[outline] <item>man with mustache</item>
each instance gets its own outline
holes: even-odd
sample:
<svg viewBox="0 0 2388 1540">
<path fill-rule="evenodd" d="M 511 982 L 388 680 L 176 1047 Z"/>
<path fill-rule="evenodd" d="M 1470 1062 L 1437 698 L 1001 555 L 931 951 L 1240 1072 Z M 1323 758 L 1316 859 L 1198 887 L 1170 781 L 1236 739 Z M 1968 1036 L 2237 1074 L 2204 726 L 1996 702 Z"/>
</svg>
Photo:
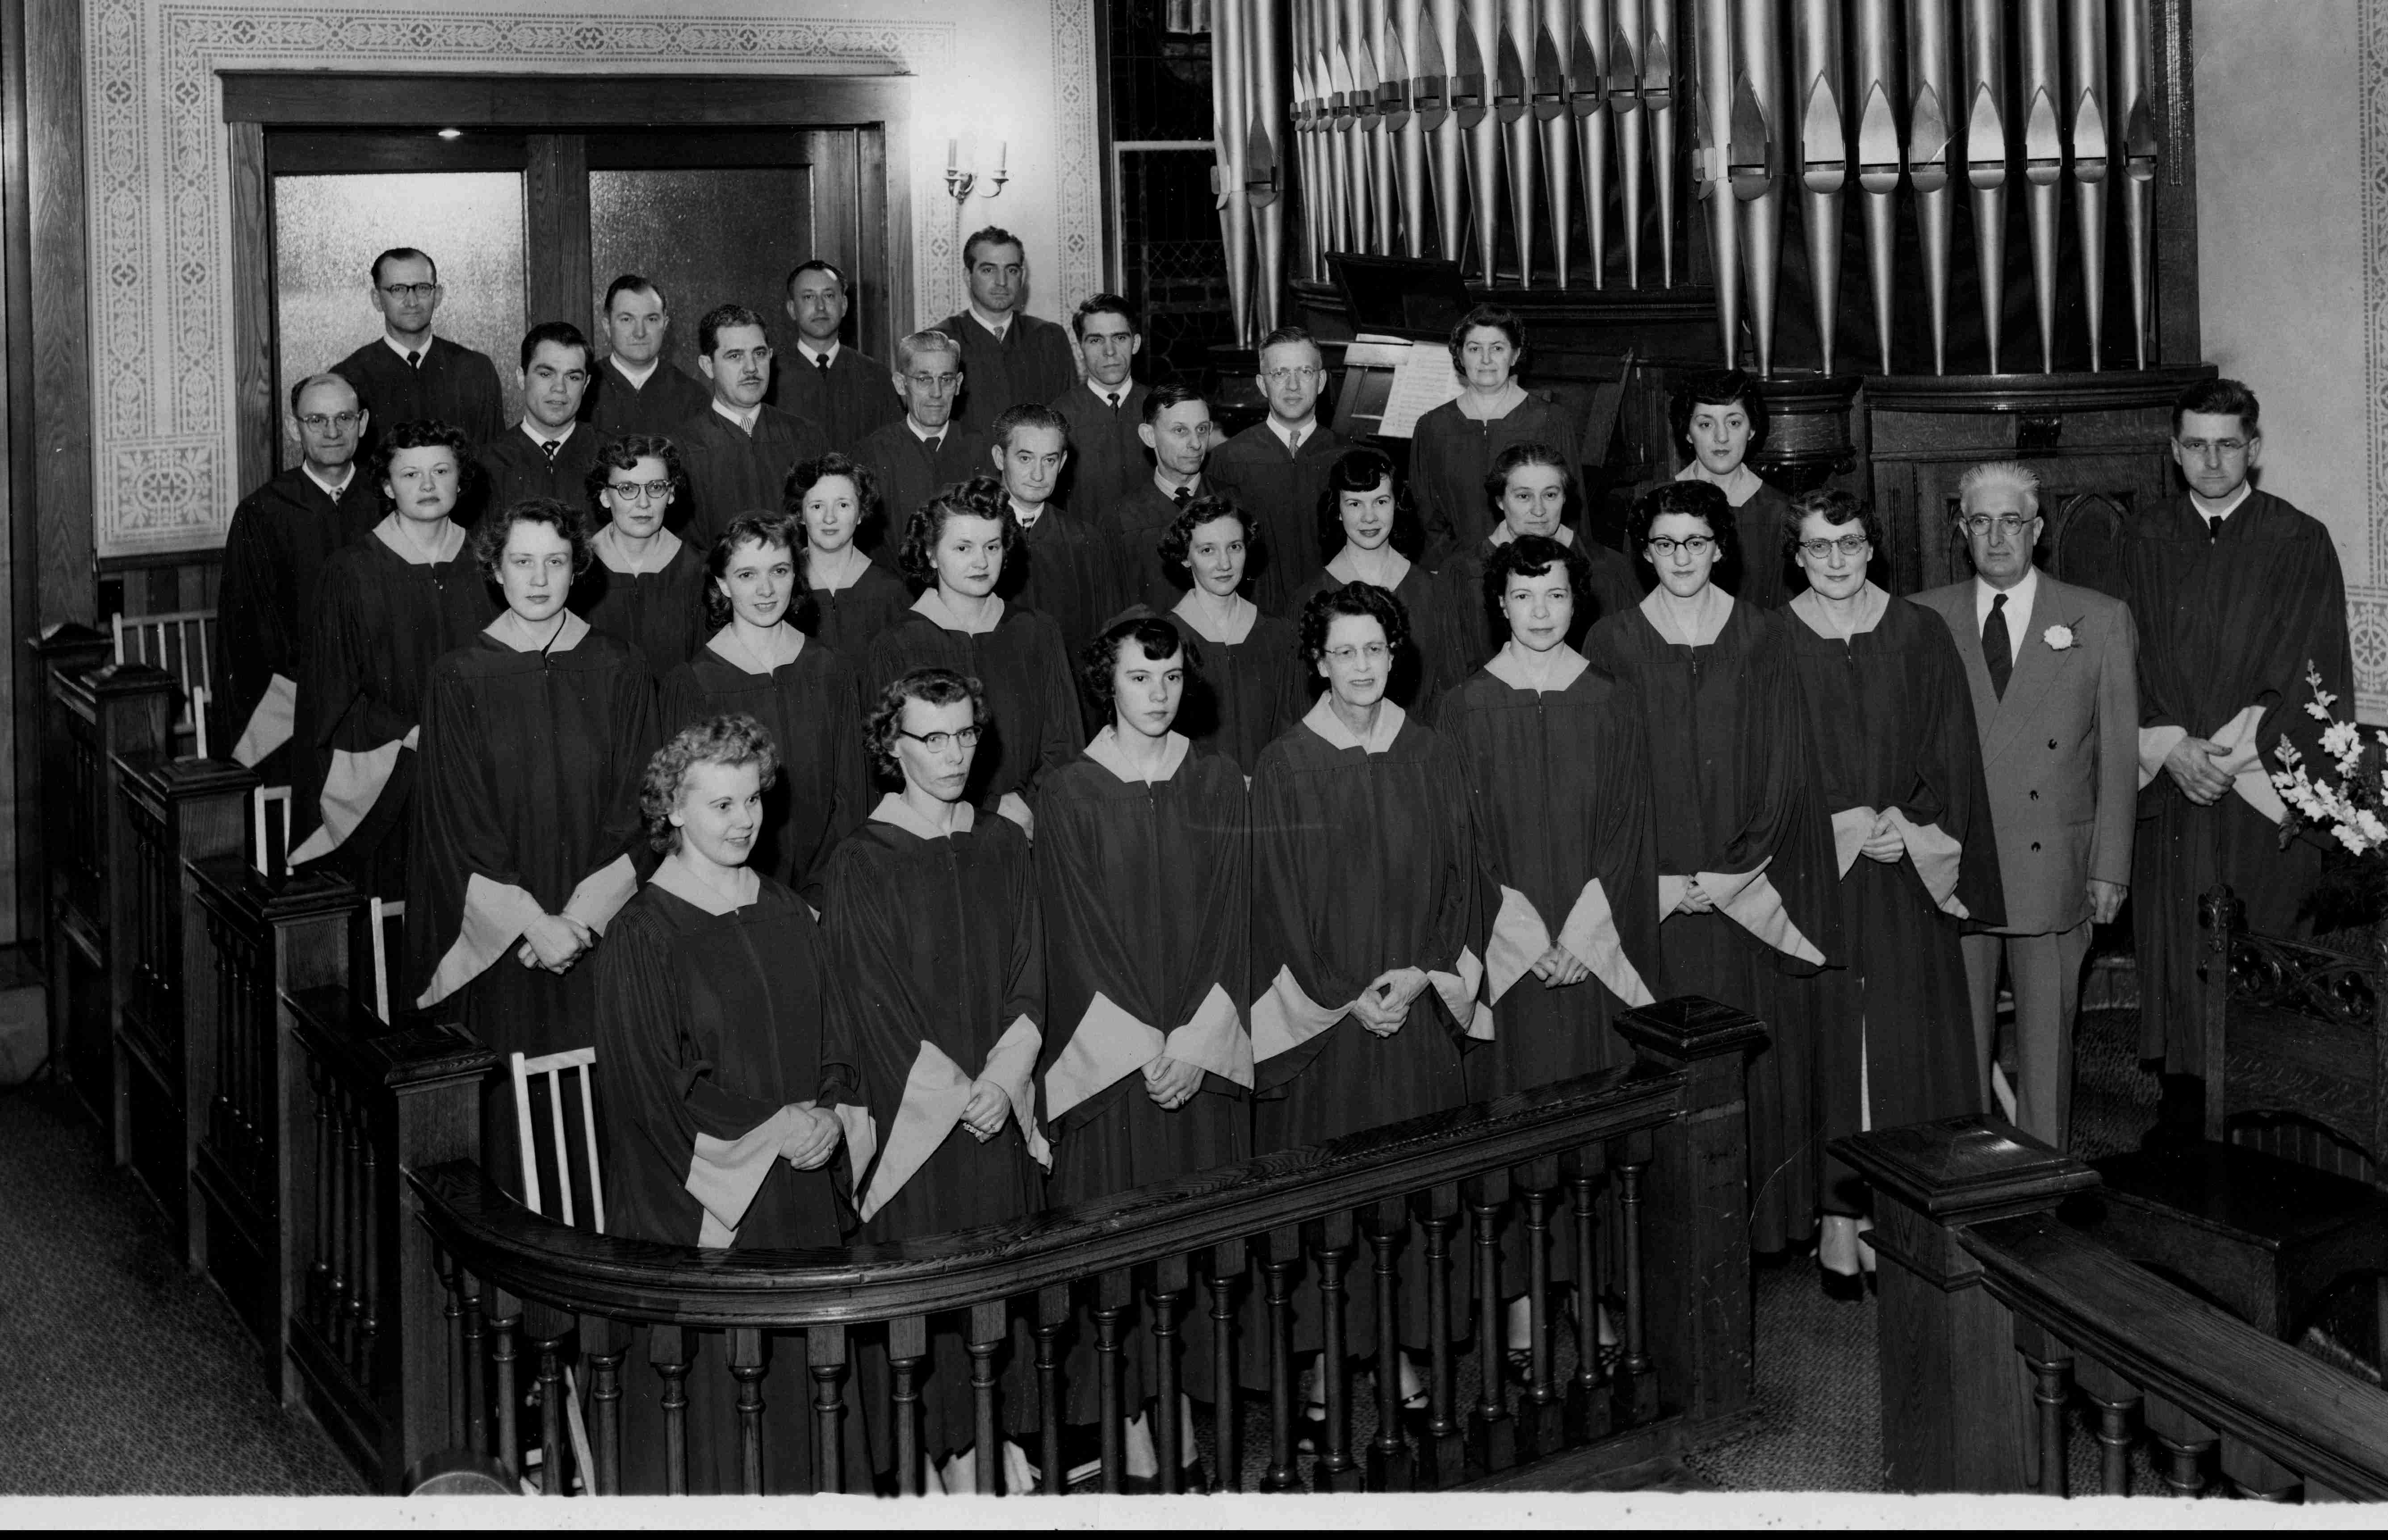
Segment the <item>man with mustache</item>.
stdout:
<svg viewBox="0 0 2388 1540">
<path fill-rule="evenodd" d="M 743 512 L 779 510 L 783 482 L 795 465 L 829 452 L 827 436 L 815 422 L 766 404 L 763 398 L 770 384 L 772 351 L 761 316 L 750 309 L 730 303 L 709 311 L 699 322 L 699 368 L 712 388 L 709 406 L 669 434 L 681 452 L 692 506 L 683 532 L 705 552 Z"/>
</svg>

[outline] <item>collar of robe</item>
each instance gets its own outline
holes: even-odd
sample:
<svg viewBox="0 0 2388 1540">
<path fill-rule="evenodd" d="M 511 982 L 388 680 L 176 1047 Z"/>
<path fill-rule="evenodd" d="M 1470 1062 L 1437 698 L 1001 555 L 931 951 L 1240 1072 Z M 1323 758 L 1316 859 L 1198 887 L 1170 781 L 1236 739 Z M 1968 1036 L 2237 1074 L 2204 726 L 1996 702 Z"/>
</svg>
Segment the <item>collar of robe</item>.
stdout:
<svg viewBox="0 0 2388 1540">
<path fill-rule="evenodd" d="M 1113 773 L 1123 782 L 1150 785 L 1171 781 L 1182 766 L 1190 747 L 1189 740 L 1173 731 L 1166 735 L 1162 763 L 1157 773 L 1150 773 L 1131 762 L 1119 738 L 1116 723 L 1104 727 L 1084 750 L 1087 758 Z"/>
<path fill-rule="evenodd" d="M 464 543 L 464 532 L 460 526 L 449 521 L 438 544 L 433 554 L 426 555 L 411 544 L 401 531 L 403 517 L 393 511 L 375 527 L 374 535 L 386 546 L 410 565 L 435 565 L 453 561 L 461 552 Z"/>
<path fill-rule="evenodd" d="M 1330 690 L 1322 694 L 1302 719 L 1302 724 L 1335 749 L 1343 750 L 1357 748 L 1372 756 L 1389 751 L 1407 718 L 1401 706 L 1390 699 L 1382 700 L 1375 727 L 1365 744 L 1352 732 L 1334 710 Z"/>
<path fill-rule="evenodd" d="M 1788 607 L 1812 632 L 1827 640 L 1848 642 L 1856 635 L 1874 631 L 1886 613 L 1889 600 L 1886 592 L 1868 580 L 1856 596 L 1857 616 L 1855 623 L 1845 630 L 1823 599 L 1812 588 L 1794 597 Z"/>
<path fill-rule="evenodd" d="M 661 358 L 652 360 L 635 372 L 617 355 L 609 355 L 607 363 L 634 389 L 641 389 L 647 381 L 654 376 L 662 366 Z"/>
<path fill-rule="evenodd" d="M 1327 572 L 1341 582 L 1368 581 L 1391 592 L 1398 588 L 1410 572 L 1413 563 L 1389 543 L 1379 548 L 1381 567 L 1387 580 L 1366 576 L 1360 570 L 1354 548 L 1348 543 L 1326 566 Z"/>
<path fill-rule="evenodd" d="M 998 596 L 991 596 L 984 620 L 975 626 L 966 623 L 946 603 L 938 588 L 933 586 L 923 591 L 911 606 L 912 611 L 928 618 L 944 630 L 973 635 L 991 633 L 999 624 L 1005 612 L 1004 601 Z"/>
<path fill-rule="evenodd" d="M 1721 479 L 1708 474 L 1696 458 L 1693 463 L 1676 475 L 1676 481 L 1702 480 L 1717 486 L 1725 492 L 1730 505 L 1739 509 L 1761 490 L 1765 483 L 1746 463 L 1736 466 L 1734 472 Z"/>
<path fill-rule="evenodd" d="M 856 585 L 871 566 L 870 559 L 850 543 L 841 548 L 837 555 L 839 569 L 833 572 L 828 570 L 825 557 L 816 549 L 807 547 L 805 565 L 807 585 L 817 591 L 837 593 Z"/>
<path fill-rule="evenodd" d="M 2242 506 L 2254 492 L 2253 481 L 2242 481 L 2240 487 L 2229 499 L 2217 503 L 2205 499 L 2192 490 L 2189 493 L 2191 503 L 2202 519 L 2209 521 L 2226 519 Z"/>
<path fill-rule="evenodd" d="M 1667 643 L 1700 647 L 1713 643 L 1732 613 L 1734 603 L 1733 596 L 1711 584 L 1702 591 L 1702 611 L 1694 620 L 1691 635 L 1679 633 L 1672 612 L 1667 605 L 1667 591 L 1661 586 L 1651 591 L 1638 607 Z"/>
<path fill-rule="evenodd" d="M 955 803 L 951 827 L 940 830 L 913 808 L 901 793 L 891 792 L 884 795 L 870 814 L 870 821 L 888 823 L 927 841 L 972 832 L 975 823 L 975 809 L 966 801 Z"/>
<path fill-rule="evenodd" d="M 1553 694 L 1570 687 L 1590 667 L 1588 659 L 1564 642 L 1548 654 L 1533 655 L 1518 645 L 1514 637 L 1485 664 L 1485 671 L 1510 688 Z"/>
<path fill-rule="evenodd" d="M 1239 594 L 1230 595 L 1230 614 L 1225 625 L 1215 624 L 1195 591 L 1189 592 L 1173 609 L 1172 614 L 1186 622 L 1200 639 L 1222 645 L 1234 645 L 1241 643 L 1249 636 L 1259 616 L 1257 606 Z"/>
<path fill-rule="evenodd" d="M 535 627 L 508 607 L 482 631 L 484 635 L 518 653 L 559 653 L 571 651 L 590 634 L 591 629 L 583 618 L 565 610 L 562 625 L 551 630 L 543 623 Z"/>
<path fill-rule="evenodd" d="M 762 410 L 762 404 L 742 410 L 729 405 L 717 397 L 712 402 L 712 410 L 722 418 L 736 426 L 750 438 L 758 426 Z"/>
<path fill-rule="evenodd" d="M 678 554 L 683 543 L 669 528 L 659 528 L 649 543 L 644 557 L 631 554 L 616 525 L 608 522 L 591 540 L 591 547 L 597 558 L 608 570 L 630 576 L 663 570 Z"/>
<path fill-rule="evenodd" d="M 1512 542 L 1518 537 L 1505 519 L 1496 524 L 1486 542 L 1488 546 L 1496 548 Z M 1572 529 L 1562 524 L 1550 538 L 1554 539 L 1564 547 L 1572 547 L 1576 541 Z"/>
<path fill-rule="evenodd" d="M 748 675 L 765 676 L 797 660 L 807 641 L 802 632 L 783 620 L 770 631 L 770 643 L 764 655 L 755 654 L 740 641 L 735 621 L 722 627 L 707 641 L 707 651 Z"/>
<path fill-rule="evenodd" d="M 734 872 L 743 896 L 734 901 L 697 878 L 675 857 L 667 857 L 657 867 L 651 885 L 686 902 L 708 915 L 718 917 L 733 913 L 755 903 L 759 895 L 759 879 L 751 869 L 741 867 Z"/>
</svg>

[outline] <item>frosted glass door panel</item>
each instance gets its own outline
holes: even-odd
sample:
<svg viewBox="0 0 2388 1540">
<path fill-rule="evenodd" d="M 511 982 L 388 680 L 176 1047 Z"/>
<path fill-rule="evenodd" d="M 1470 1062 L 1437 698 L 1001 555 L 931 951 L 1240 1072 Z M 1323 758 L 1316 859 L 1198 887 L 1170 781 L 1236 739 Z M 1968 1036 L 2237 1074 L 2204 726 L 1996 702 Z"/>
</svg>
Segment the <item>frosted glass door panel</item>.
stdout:
<svg viewBox="0 0 2388 1540">
<path fill-rule="evenodd" d="M 743 304 L 764 316 L 781 362 L 794 348 L 794 331 L 784 313 L 783 283 L 790 269 L 812 254 L 812 173 L 807 165 L 712 169 L 593 170 L 589 173 L 593 314 L 602 311 L 604 291 L 617 274 L 638 273 L 662 287 L 672 320 L 667 357 L 696 376 L 697 323 L 707 311 L 725 303 Z"/>
</svg>

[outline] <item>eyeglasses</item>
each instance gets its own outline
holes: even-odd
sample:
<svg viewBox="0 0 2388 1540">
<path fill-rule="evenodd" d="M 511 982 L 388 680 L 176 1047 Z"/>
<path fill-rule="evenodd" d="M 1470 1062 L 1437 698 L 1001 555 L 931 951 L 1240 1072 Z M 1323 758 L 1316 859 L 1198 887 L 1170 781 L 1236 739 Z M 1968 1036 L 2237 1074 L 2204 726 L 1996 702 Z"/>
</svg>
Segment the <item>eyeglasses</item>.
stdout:
<svg viewBox="0 0 2388 1540">
<path fill-rule="evenodd" d="M 983 732 L 981 726 L 972 726 L 951 732 L 934 732 L 923 735 L 898 729 L 898 735 L 920 743 L 932 753 L 940 753 L 956 745 L 964 747 L 974 747 L 980 741 Z"/>
<path fill-rule="evenodd" d="M 1712 536 L 1696 536 L 1678 539 L 1652 536 L 1646 541 L 1648 546 L 1662 554 L 1668 554 L 1679 550 L 1695 557 L 1705 555 L 1714 549 L 1716 541 Z"/>
<path fill-rule="evenodd" d="M 921 389 L 945 391 L 953 389 L 960 384 L 961 375 L 958 373 L 933 375 L 922 373 L 911 373 L 905 377 L 912 384 Z"/>
<path fill-rule="evenodd" d="M 391 284 L 381 286 L 382 292 L 394 299 L 418 299 L 431 298 L 440 286 L 436 281 L 409 284 Z"/>
<path fill-rule="evenodd" d="M 1316 366 L 1286 367 L 1264 371 L 1264 377 L 1275 384 L 1285 385 L 1307 380 L 1317 376 L 1322 371 Z"/>
<path fill-rule="evenodd" d="M 609 482 L 608 490 L 620 499 L 636 502 L 662 501 L 673 492 L 673 483 L 667 480 L 642 482 Z"/>
<path fill-rule="evenodd" d="M 1852 534 L 1831 539 L 1820 538 L 1799 541 L 1799 548 L 1809 558 L 1819 561 L 1825 560 L 1835 551 L 1848 557 L 1854 558 L 1862 555 L 1872 544 L 1870 539 L 1862 534 Z"/>
<path fill-rule="evenodd" d="M 362 412 L 343 412 L 332 414 L 315 414 L 301 415 L 297 419 L 301 426 L 311 431 L 320 433 L 331 427 L 345 431 L 354 427 L 362 419 Z"/>
<path fill-rule="evenodd" d="M 2002 535 L 2011 540 L 2018 538 L 2026 526 L 2036 520 L 2037 515 L 2029 518 L 2012 515 L 1972 515 L 1962 517 L 1960 522 L 1969 534 L 1977 538 L 1988 536 L 1994 528 Z"/>
<path fill-rule="evenodd" d="M 1339 664 L 1346 667 L 1364 659 L 1371 663 L 1382 662 L 1390 656 L 1391 649 L 1384 642 L 1357 645 L 1344 645 L 1324 649 L 1324 655 Z"/>
<path fill-rule="evenodd" d="M 2243 454 L 2249 447 L 2249 441 L 2242 439 L 2230 438 L 2216 440 L 2183 439 L 2175 440 L 2178 448 L 2185 455 L 2201 459 L 2211 457 L 2229 459 Z"/>
</svg>

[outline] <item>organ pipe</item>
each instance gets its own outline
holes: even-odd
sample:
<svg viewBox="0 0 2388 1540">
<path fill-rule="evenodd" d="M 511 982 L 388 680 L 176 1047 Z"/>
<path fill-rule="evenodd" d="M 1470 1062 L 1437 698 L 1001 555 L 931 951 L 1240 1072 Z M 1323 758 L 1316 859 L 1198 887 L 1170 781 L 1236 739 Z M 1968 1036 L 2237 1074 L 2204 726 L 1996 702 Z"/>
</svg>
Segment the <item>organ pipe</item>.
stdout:
<svg viewBox="0 0 2388 1540">
<path fill-rule="evenodd" d="M 2005 0 L 1963 0 L 1962 83 L 1966 113 L 1964 151 L 1967 182 L 1972 193 L 1977 272 L 1990 373 L 1999 373 L 2003 313 L 2008 102 L 2005 74 Z"/>
<path fill-rule="evenodd" d="M 1812 299 L 1823 372 L 1832 374 L 1835 365 L 1842 236 L 1842 210 L 1848 176 L 1840 7 L 1835 0 L 1796 0 L 1791 103 L 1798 123 L 1799 172 Z"/>
</svg>

